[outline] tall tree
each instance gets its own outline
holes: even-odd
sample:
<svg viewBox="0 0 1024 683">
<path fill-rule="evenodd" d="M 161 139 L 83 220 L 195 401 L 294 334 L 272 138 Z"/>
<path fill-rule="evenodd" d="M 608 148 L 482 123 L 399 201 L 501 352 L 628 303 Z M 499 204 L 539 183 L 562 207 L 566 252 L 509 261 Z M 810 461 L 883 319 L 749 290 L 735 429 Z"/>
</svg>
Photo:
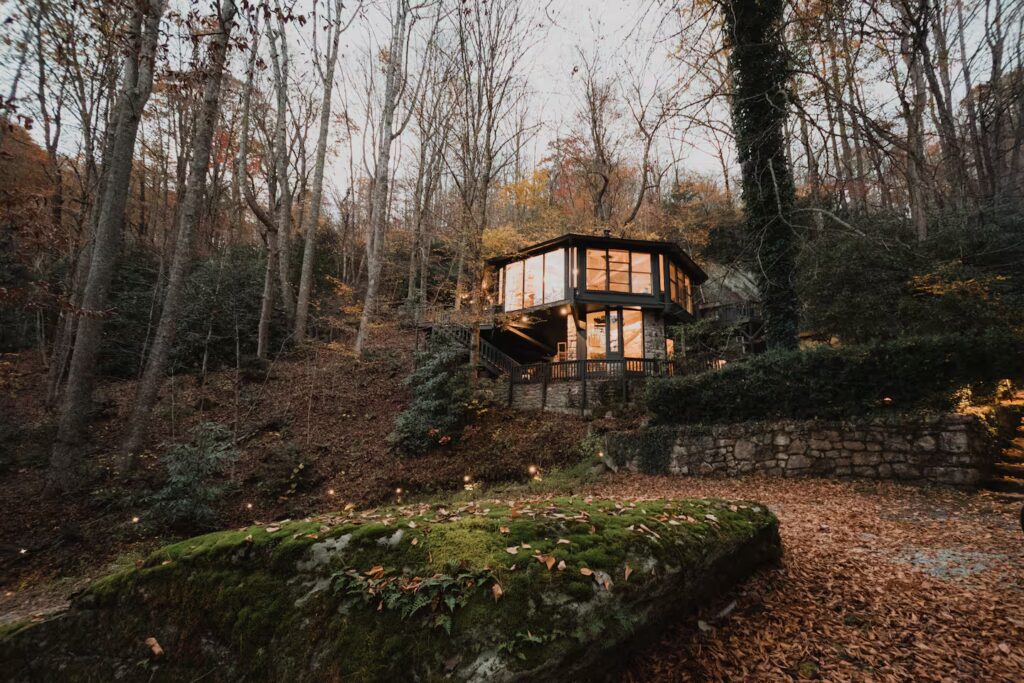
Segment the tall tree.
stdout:
<svg viewBox="0 0 1024 683">
<path fill-rule="evenodd" d="M 322 200 L 323 180 L 332 105 L 334 75 L 339 51 L 340 37 L 345 28 L 341 21 L 343 5 L 342 0 L 335 0 L 333 16 L 328 15 L 328 47 L 324 66 L 317 57 L 314 62 L 323 82 L 323 96 L 320 113 L 319 129 L 309 206 L 305 215 L 303 256 L 296 308 L 294 335 L 296 342 L 301 342 L 305 338 L 312 283 L 314 260 L 315 235 L 319 220 Z"/>
<path fill-rule="evenodd" d="M 794 348 L 798 341 L 799 310 L 794 283 L 796 237 L 793 220 L 795 190 L 787 156 L 786 123 L 789 104 L 787 91 L 789 72 L 784 42 L 783 0 L 725 0 L 723 7 L 733 84 L 732 117 L 742 175 L 742 195 L 745 211 L 747 238 L 755 245 L 767 343 L 774 348 Z"/>
<path fill-rule="evenodd" d="M 235 24 L 237 8 L 234 0 L 223 0 L 209 46 L 204 88 L 193 139 L 191 162 L 179 213 L 179 225 L 160 318 L 145 368 L 139 383 L 124 449 L 126 456 L 124 464 L 130 467 L 132 455 L 142 444 L 173 345 L 188 267 L 192 257 L 192 244 L 206 190 L 206 181 L 214 135 L 221 109 L 220 102 L 223 78 L 230 36 Z"/>
<path fill-rule="evenodd" d="M 103 161 L 104 180 L 99 212 L 94 232 L 88 275 L 84 285 L 80 313 L 64 399 L 60 409 L 59 424 L 47 475 L 47 489 L 54 493 L 67 492 L 80 484 L 81 448 L 94 388 L 96 363 L 99 355 L 106 307 L 116 259 L 120 251 L 122 229 L 133 162 L 134 148 L 143 110 L 152 91 L 160 24 L 166 7 L 166 0 L 139 0 L 134 6 L 128 30 L 121 88 L 113 113 L 113 129 L 108 138 Z"/>
<path fill-rule="evenodd" d="M 403 129 L 409 118 L 396 124 L 396 113 L 398 105 L 407 85 L 404 63 L 412 26 L 416 21 L 408 0 L 396 0 L 391 21 L 391 37 L 388 49 L 382 56 L 384 72 L 384 88 L 380 109 L 370 203 L 370 223 L 366 249 L 367 259 L 367 287 L 354 349 L 357 355 L 362 355 L 379 296 L 380 280 L 383 263 L 383 246 L 388 218 L 388 202 L 390 183 L 391 146 Z"/>
</svg>

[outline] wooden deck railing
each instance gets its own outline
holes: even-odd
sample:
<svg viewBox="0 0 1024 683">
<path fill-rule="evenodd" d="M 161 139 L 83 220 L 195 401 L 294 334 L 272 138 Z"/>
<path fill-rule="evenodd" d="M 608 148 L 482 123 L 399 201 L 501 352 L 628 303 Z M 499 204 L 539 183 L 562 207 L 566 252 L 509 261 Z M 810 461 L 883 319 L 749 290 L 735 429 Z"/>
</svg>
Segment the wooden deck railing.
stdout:
<svg viewBox="0 0 1024 683">
<path fill-rule="evenodd" d="M 628 358 L 624 359 L 562 361 L 521 365 L 509 376 L 513 384 L 547 383 L 557 381 L 589 379 L 635 379 L 673 375 L 672 363 L 659 359 Z"/>
</svg>

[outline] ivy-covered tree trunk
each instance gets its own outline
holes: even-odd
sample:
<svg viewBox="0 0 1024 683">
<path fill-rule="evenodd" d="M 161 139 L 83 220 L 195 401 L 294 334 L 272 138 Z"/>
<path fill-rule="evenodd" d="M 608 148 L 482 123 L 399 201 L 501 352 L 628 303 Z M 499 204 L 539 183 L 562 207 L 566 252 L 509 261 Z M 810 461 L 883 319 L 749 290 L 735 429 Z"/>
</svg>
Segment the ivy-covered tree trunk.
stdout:
<svg viewBox="0 0 1024 683">
<path fill-rule="evenodd" d="M 783 0 L 722 0 L 727 42 L 731 48 L 730 67 L 733 81 L 732 116 L 742 174 L 742 194 L 748 238 L 753 246 L 765 320 L 765 337 L 770 348 L 794 348 L 798 341 L 799 311 L 794 282 L 795 252 L 795 231 L 792 218 L 795 196 L 793 181 L 786 154 L 785 127 L 788 107 L 787 82 L 788 74 L 787 57 L 784 47 Z"/>
</svg>

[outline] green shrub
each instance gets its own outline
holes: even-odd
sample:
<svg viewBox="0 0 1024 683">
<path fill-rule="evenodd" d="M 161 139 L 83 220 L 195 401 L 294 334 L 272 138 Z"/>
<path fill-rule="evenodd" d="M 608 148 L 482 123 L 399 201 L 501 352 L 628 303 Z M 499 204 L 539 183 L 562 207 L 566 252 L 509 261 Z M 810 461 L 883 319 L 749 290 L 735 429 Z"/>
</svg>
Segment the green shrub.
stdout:
<svg viewBox="0 0 1024 683">
<path fill-rule="evenodd" d="M 389 445 L 398 453 L 409 456 L 420 455 L 437 445 L 446 445 L 455 440 L 467 414 L 471 393 L 468 374 L 469 351 L 459 343 L 436 333 L 431 338 L 429 349 L 416 355 L 416 367 L 406 382 L 413 390 L 412 404 L 397 417 L 394 430 L 388 437 Z"/>
<path fill-rule="evenodd" d="M 607 437 L 607 457 L 611 458 L 615 465 L 621 467 L 632 461 L 636 461 L 639 471 L 649 474 L 664 474 L 668 472 L 671 461 L 672 450 L 678 435 L 678 428 L 666 426 L 652 426 L 633 431 L 609 433 Z"/>
<path fill-rule="evenodd" d="M 995 331 L 977 335 L 953 335 L 907 338 L 864 345 L 768 353 L 727 365 L 723 369 L 691 376 L 648 381 L 644 401 L 654 423 L 708 423 L 790 418 L 795 419 L 841 419 L 878 410 L 949 409 L 956 405 L 958 393 L 965 387 L 988 386 L 1003 378 L 1017 379 L 1024 376 L 1024 342 L 1013 334 Z"/>
<path fill-rule="evenodd" d="M 178 529 L 196 529 L 210 526 L 215 518 L 212 505 L 221 495 L 224 488 L 213 483 L 223 472 L 225 466 L 234 461 L 237 455 L 232 442 L 230 431 L 221 425 L 214 423 L 202 423 L 192 430 L 193 437 L 190 443 L 177 445 L 169 449 L 163 457 L 162 462 L 167 470 L 167 479 L 164 485 L 151 499 L 153 505 L 151 512 L 157 522 Z"/>
</svg>

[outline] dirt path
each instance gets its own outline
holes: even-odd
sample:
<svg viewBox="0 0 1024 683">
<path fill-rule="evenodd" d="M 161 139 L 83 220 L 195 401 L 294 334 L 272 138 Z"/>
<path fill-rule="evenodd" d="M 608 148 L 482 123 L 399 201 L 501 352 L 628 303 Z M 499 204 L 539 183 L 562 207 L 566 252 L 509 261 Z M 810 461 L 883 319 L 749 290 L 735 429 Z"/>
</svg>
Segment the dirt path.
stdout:
<svg viewBox="0 0 1024 683">
<path fill-rule="evenodd" d="M 661 642 L 636 655 L 627 681 L 670 681 L 693 680 L 772 681 L 797 679 L 848 680 L 1024 681 L 1024 536 L 1018 522 L 1019 506 L 1001 503 L 991 494 L 920 488 L 892 484 L 754 479 L 716 481 L 622 476 L 599 486 L 594 492 L 615 497 L 716 497 L 765 501 L 779 516 L 785 552 L 782 568 L 762 573 L 691 622 L 668 631 Z"/>
</svg>

